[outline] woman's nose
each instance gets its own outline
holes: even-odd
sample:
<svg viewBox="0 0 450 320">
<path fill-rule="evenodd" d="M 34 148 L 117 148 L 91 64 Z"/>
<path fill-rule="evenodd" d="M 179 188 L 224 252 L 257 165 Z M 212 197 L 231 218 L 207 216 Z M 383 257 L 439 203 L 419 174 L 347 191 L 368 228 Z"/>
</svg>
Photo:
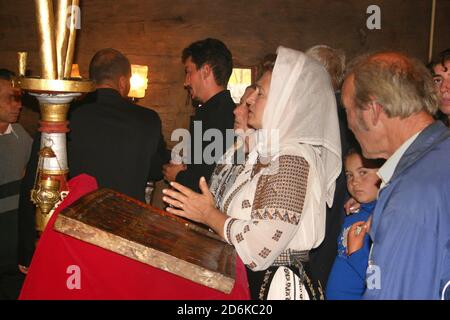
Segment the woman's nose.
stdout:
<svg viewBox="0 0 450 320">
<path fill-rule="evenodd" d="M 249 106 L 250 106 L 255 103 L 255 98 L 257 95 L 257 90 L 255 90 L 255 91 L 251 93 L 249 97 L 245 100 L 245 103 Z"/>
</svg>

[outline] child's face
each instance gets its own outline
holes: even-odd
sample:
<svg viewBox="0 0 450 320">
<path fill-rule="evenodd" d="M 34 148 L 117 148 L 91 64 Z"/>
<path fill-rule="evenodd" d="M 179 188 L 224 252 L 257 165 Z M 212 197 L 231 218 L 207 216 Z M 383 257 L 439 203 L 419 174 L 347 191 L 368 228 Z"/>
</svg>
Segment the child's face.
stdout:
<svg viewBox="0 0 450 320">
<path fill-rule="evenodd" d="M 345 163 L 345 171 L 347 179 L 347 185 L 349 192 L 354 199 L 360 203 L 368 203 L 372 201 L 376 200 L 378 191 L 379 189 L 380 179 L 376 173 L 378 170 L 378 168 L 373 169 L 369 168 L 365 168 L 361 156 L 358 154 L 351 154 L 346 158 Z"/>
</svg>

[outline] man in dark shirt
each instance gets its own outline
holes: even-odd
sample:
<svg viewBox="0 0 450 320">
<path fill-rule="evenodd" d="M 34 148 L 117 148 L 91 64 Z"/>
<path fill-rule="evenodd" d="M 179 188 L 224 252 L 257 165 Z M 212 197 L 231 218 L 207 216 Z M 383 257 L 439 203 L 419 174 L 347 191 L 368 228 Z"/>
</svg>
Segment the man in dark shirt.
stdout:
<svg viewBox="0 0 450 320">
<path fill-rule="evenodd" d="M 95 81 L 97 89 L 95 102 L 82 105 L 76 108 L 71 115 L 71 131 L 68 137 L 68 155 L 71 178 L 84 172 L 96 178 L 100 187 L 108 187 L 135 198 L 144 202 L 145 187 L 152 171 L 152 167 L 157 164 L 161 165 L 158 152 L 162 139 L 160 118 L 155 111 L 133 104 L 126 98 L 130 88 L 131 67 L 128 59 L 119 52 L 113 49 L 105 49 L 98 52 L 92 59 L 89 70 L 91 79 Z"/>
<path fill-rule="evenodd" d="M 232 72 L 232 54 L 220 40 L 210 38 L 195 42 L 183 50 L 182 57 L 186 75 L 184 86 L 189 92 L 192 99 L 198 101 L 200 104 L 190 122 L 190 156 L 187 164 L 179 164 L 172 162 L 164 166 L 163 173 L 167 181 L 175 181 L 186 186 L 195 191 L 199 192 L 198 182 L 203 175 L 208 181 L 216 165 L 207 158 L 208 154 L 204 154 L 205 148 L 215 141 L 205 141 L 204 133 L 210 129 L 216 129 L 220 132 L 222 140 L 221 147 L 212 155 L 215 160 L 219 159 L 229 146 L 233 143 L 232 139 L 226 139 L 226 129 L 233 129 L 234 121 L 233 111 L 235 106 L 229 91 L 225 89 Z"/>
</svg>

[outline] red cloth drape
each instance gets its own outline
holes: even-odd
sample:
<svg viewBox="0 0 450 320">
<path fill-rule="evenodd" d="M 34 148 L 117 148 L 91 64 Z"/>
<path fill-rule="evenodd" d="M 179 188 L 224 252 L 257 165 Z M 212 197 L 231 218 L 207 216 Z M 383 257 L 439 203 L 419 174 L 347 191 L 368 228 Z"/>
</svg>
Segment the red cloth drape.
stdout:
<svg viewBox="0 0 450 320">
<path fill-rule="evenodd" d="M 84 195 L 96 189 L 97 184 L 94 178 L 86 175 L 81 175 L 69 181 L 69 195 L 56 211 L 48 224 L 39 241 L 27 276 L 22 289 L 19 299 L 23 300 L 36 299 L 124 299 L 171 299 L 175 300 L 206 299 L 210 300 L 217 299 L 250 299 L 245 268 L 239 257 L 236 262 L 236 279 L 234 288 L 229 295 L 142 263 L 60 233 L 53 230 L 53 224 L 61 209 L 65 208 Z M 68 282 L 73 284 L 74 272 L 71 266 L 79 267 L 80 289 L 69 289 Z"/>
</svg>

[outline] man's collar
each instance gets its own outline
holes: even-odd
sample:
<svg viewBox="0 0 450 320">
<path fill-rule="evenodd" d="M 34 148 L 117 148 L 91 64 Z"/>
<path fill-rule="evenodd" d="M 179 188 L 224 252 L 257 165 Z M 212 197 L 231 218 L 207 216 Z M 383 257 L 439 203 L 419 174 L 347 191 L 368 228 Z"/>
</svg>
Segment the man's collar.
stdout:
<svg viewBox="0 0 450 320">
<path fill-rule="evenodd" d="M 415 134 L 407 140 L 396 150 L 392 156 L 388 158 L 384 164 L 377 173 L 380 178 L 381 178 L 382 182 L 381 187 L 380 185 L 380 190 L 387 185 L 390 181 L 400 160 L 409 147 L 415 140 L 422 131 Z"/>
<path fill-rule="evenodd" d="M 407 150 L 401 159 L 396 168 L 394 174 L 391 179 L 394 179 L 410 166 L 420 159 L 420 158 L 429 153 L 430 150 L 443 141 L 450 138 L 450 130 L 440 121 L 435 121 L 423 130 Z"/>
<path fill-rule="evenodd" d="M 4 133 L 0 133 L 0 137 L 2 135 L 7 135 L 12 133 L 13 131 L 12 125 L 10 124 L 9 124 L 5 132 Z"/>
<path fill-rule="evenodd" d="M 121 99 L 119 98 L 125 99 L 125 98 L 121 96 L 121 95 L 116 89 L 110 88 L 97 88 L 96 93 L 97 97 L 96 99 L 101 102 L 102 101 L 106 100 L 108 101 L 111 99 L 115 99 L 113 100 Z"/>
<path fill-rule="evenodd" d="M 202 103 L 202 107 L 209 106 L 207 105 L 213 104 L 223 96 L 226 95 L 230 95 L 229 90 L 224 89 L 224 90 L 221 91 L 217 93 L 209 99 L 204 103 Z"/>
<path fill-rule="evenodd" d="M 117 90 L 113 88 L 101 87 L 96 89 L 97 92 L 106 95 L 119 95 L 120 97 L 120 93 Z"/>
</svg>

